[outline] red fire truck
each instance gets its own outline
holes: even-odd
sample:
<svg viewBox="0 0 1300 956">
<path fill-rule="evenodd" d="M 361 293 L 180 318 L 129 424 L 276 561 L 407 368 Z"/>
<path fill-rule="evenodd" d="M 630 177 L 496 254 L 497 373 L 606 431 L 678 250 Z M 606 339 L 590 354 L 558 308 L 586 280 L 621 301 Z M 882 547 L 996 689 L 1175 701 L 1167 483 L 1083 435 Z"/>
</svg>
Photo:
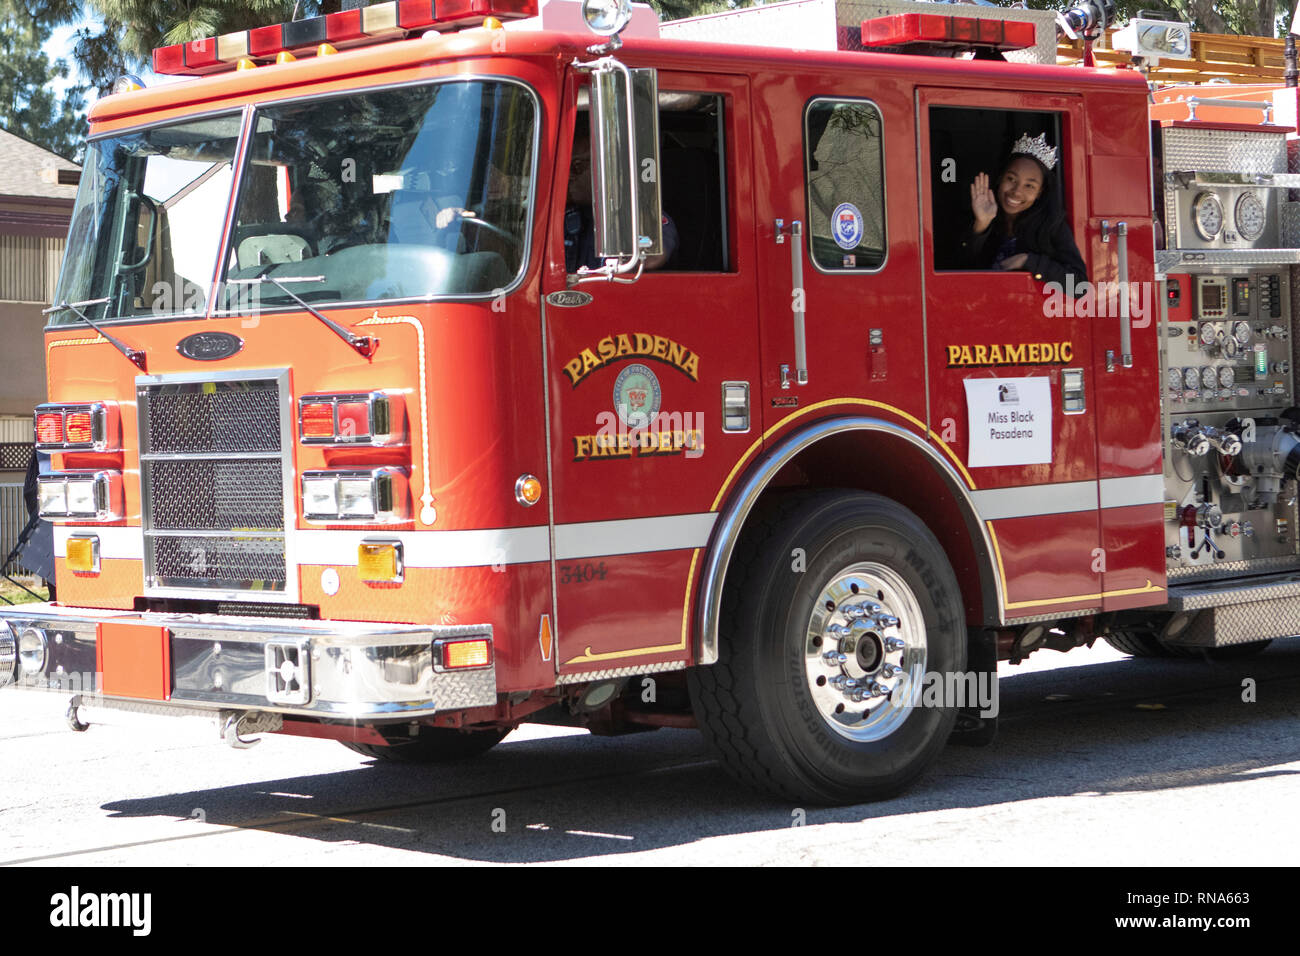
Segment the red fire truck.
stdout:
<svg viewBox="0 0 1300 956">
<path fill-rule="evenodd" d="M 65 263 L 45 334 L 50 402 L 36 410 L 36 439 L 52 470 L 39 478 L 39 514 L 55 524 L 56 600 L 0 611 L 0 683 L 73 693 L 68 720 L 80 730 L 98 707 L 215 717 L 229 744 L 266 732 L 333 738 L 371 757 L 432 762 L 483 753 L 523 720 L 577 722 L 602 733 L 697 725 L 739 779 L 797 801 L 848 802 L 890 795 L 917 778 L 957 729 L 987 740 L 997 707 L 972 696 L 1004 660 L 1106 640 L 1136 655 L 1248 652 L 1300 629 L 1295 484 L 1300 458 L 1291 376 L 1291 266 L 1300 261 L 1287 194 L 1290 132 L 1258 104 L 1295 94 L 1257 90 L 1245 105 L 1172 99 L 1152 121 L 1140 72 L 1056 66 L 1053 15 L 995 8 L 810 0 L 668 24 L 620 0 L 398 0 L 156 50 L 155 71 L 189 78 L 146 88 L 134 79 L 97 103 Z M 1026 145 L 1054 171 L 1042 188 L 1061 206 L 1088 273 L 1057 284 L 1041 272 L 970 269 L 957 248 L 971 221 L 971 183 Z"/>
</svg>

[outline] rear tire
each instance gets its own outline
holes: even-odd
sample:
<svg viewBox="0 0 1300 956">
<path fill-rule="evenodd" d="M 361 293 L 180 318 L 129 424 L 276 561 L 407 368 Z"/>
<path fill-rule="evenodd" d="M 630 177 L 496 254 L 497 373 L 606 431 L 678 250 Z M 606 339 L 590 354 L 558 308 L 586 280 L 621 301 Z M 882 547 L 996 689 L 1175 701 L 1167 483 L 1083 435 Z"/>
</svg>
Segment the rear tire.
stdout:
<svg viewBox="0 0 1300 956">
<path fill-rule="evenodd" d="M 448 763 L 472 758 L 485 753 L 497 744 L 510 732 L 506 729 L 498 729 L 468 732 L 447 728 L 422 727 L 417 737 L 391 737 L 392 743 L 387 746 L 341 741 L 346 748 L 364 756 L 390 762 L 411 764 Z"/>
<path fill-rule="evenodd" d="M 1126 630 L 1109 633 L 1104 638 L 1115 649 L 1139 658 L 1190 659 L 1224 662 L 1247 659 L 1261 652 L 1271 644 L 1271 639 L 1243 644 L 1226 645 L 1217 647 L 1200 647 L 1162 643 L 1154 632 L 1145 630 Z"/>
<path fill-rule="evenodd" d="M 1105 635 L 1104 639 L 1116 650 L 1140 658 L 1170 658 L 1181 656 L 1159 641 L 1155 634 L 1147 631 L 1128 630 L 1126 631 L 1114 631 Z"/>
<path fill-rule="evenodd" d="M 787 495 L 749 522 L 728 571 L 720 622 L 718 663 L 690 671 L 689 684 L 696 720 L 726 769 L 744 784 L 799 802 L 841 804 L 891 797 L 914 781 L 944 748 L 957 716 L 956 706 L 920 706 L 927 673 L 962 672 L 966 662 L 964 607 L 956 579 L 937 540 L 919 518 L 893 501 L 854 490 Z"/>
</svg>

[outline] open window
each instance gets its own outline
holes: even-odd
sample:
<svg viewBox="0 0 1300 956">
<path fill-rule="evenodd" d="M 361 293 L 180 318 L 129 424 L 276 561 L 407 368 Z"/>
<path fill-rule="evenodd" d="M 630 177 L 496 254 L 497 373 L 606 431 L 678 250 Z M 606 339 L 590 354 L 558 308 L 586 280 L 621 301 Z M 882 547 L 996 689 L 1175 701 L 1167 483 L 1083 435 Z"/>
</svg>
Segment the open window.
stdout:
<svg viewBox="0 0 1300 956">
<path fill-rule="evenodd" d="M 934 267 L 937 271 L 979 268 L 970 264 L 962 249 L 962 242 L 969 234 L 973 221 L 971 187 L 978 173 L 988 174 L 991 189 L 996 193 L 998 180 L 1017 141 L 1026 135 L 1032 139 L 1043 135 L 1045 144 L 1058 150 L 1058 160 L 1047 184 L 1050 202 L 1056 209 L 1064 209 L 1067 192 L 1063 171 L 1069 164 L 1063 161 L 1061 114 L 1043 111 L 987 109 L 937 106 L 929 110 L 931 194 L 933 198 Z"/>
<path fill-rule="evenodd" d="M 732 269 L 729 249 L 724 112 L 724 96 L 705 92 L 659 90 L 659 153 L 662 212 L 670 218 L 676 238 L 675 248 L 665 262 L 649 265 L 648 270 L 662 272 L 726 272 Z M 589 125 L 582 99 L 575 131 L 575 143 L 565 221 L 566 266 L 572 272 L 582 265 L 594 268 L 600 264 L 595 257 L 590 206 L 590 155 L 587 145 Z"/>
<path fill-rule="evenodd" d="M 730 271 L 727 228 L 727 197 L 725 170 L 723 98 L 718 95 L 688 92 L 661 91 L 659 101 L 661 188 L 663 210 L 673 219 L 678 237 L 677 253 L 663 266 L 667 271 L 712 272 Z"/>
</svg>

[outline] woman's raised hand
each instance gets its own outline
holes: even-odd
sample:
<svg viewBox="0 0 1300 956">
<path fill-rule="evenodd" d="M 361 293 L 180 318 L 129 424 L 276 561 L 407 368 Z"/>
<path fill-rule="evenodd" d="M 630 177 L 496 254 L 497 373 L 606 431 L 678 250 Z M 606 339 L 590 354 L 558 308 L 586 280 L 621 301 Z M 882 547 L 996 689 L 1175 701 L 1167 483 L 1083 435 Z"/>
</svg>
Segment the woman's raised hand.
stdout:
<svg viewBox="0 0 1300 956">
<path fill-rule="evenodd" d="M 982 172 L 976 176 L 971 186 L 971 208 L 974 219 L 973 232 L 977 234 L 983 233 L 995 218 L 997 211 L 997 204 L 993 193 L 989 185 L 989 178 L 986 173 Z"/>
</svg>

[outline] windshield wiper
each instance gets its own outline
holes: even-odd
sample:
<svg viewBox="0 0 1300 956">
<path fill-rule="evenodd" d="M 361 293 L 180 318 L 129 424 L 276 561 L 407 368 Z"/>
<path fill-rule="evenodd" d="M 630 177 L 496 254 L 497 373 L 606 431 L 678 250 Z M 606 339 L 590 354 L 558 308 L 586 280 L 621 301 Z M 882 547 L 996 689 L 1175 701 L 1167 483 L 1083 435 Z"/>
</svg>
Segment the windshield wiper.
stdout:
<svg viewBox="0 0 1300 956">
<path fill-rule="evenodd" d="M 257 285 L 268 282 L 279 288 L 282 292 L 324 324 L 364 357 L 371 358 L 377 350 L 380 341 L 377 337 L 356 335 L 325 315 L 285 286 L 283 282 L 324 282 L 324 275 L 296 277 L 287 277 L 282 281 L 268 275 L 263 275 L 251 278 L 227 280 L 228 284 Z"/>
<path fill-rule="evenodd" d="M 43 310 L 43 315 L 70 310 L 112 345 L 143 372 L 147 372 L 147 354 L 142 350 L 133 348 L 108 333 L 82 311 L 81 307 L 101 305 L 111 301 L 107 297 L 71 303 L 63 302 Z"/>
</svg>

